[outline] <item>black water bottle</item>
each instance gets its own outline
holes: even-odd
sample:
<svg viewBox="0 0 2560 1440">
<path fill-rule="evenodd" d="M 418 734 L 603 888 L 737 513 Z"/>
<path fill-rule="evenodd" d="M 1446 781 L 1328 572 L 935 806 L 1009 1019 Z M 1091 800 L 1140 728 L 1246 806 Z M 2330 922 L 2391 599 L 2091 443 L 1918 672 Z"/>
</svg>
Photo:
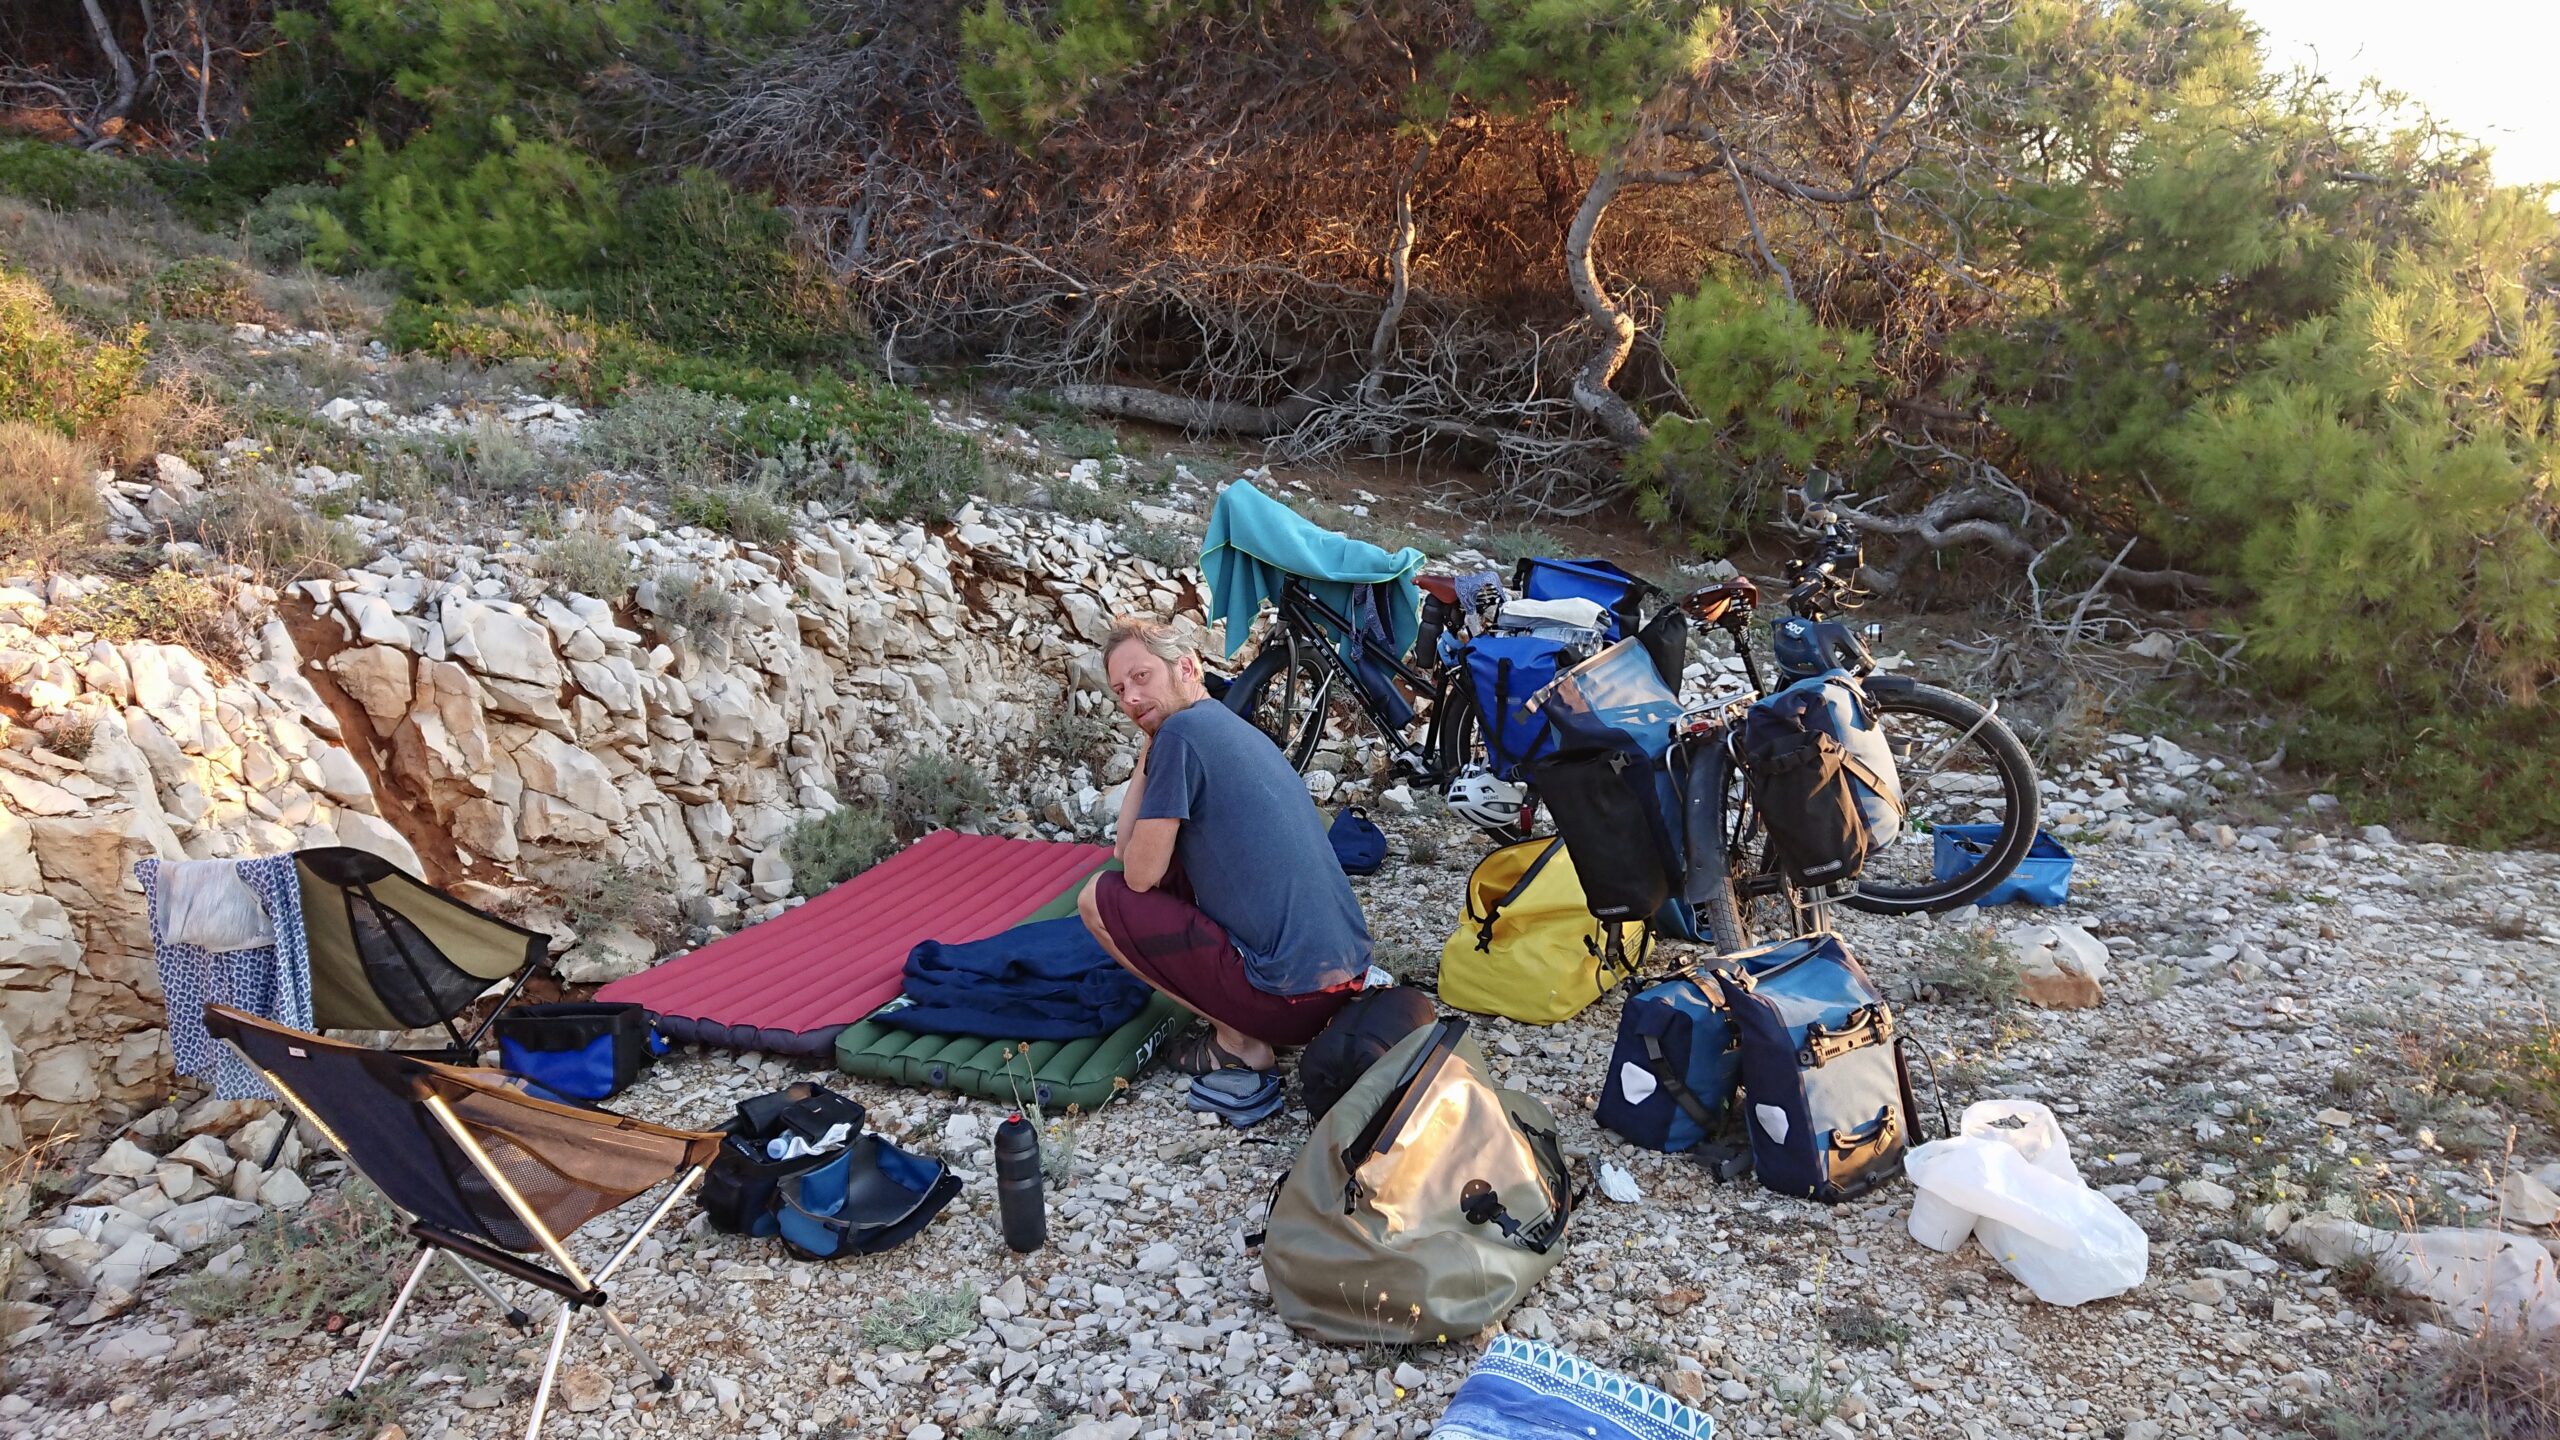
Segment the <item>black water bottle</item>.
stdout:
<svg viewBox="0 0 2560 1440">
<path fill-rule="evenodd" d="M 1039 1139 L 1034 1126 L 1018 1113 L 999 1126 L 995 1142 L 996 1168 L 1001 1226 L 1007 1245 L 1019 1254 L 1039 1250 L 1046 1241 L 1046 1215 Z"/>
</svg>

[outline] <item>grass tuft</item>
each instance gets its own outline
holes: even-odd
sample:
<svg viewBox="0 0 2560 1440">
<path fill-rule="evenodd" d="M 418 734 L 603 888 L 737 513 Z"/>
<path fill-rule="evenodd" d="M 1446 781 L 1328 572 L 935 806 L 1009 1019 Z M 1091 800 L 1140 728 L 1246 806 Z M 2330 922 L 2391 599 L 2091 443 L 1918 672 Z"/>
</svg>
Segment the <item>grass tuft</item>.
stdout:
<svg viewBox="0 0 2560 1440">
<path fill-rule="evenodd" d="M 978 1290 L 966 1284 L 942 1289 L 920 1289 L 903 1292 L 866 1311 L 858 1328 L 865 1344 L 907 1352 L 920 1351 L 967 1334 L 978 1326 Z"/>
<path fill-rule="evenodd" d="M 811 898 L 871 867 L 897 848 L 897 836 L 886 815 L 869 805 L 847 804 L 825 815 L 803 819 L 783 838 L 783 856 L 792 868 L 795 892 Z"/>
</svg>

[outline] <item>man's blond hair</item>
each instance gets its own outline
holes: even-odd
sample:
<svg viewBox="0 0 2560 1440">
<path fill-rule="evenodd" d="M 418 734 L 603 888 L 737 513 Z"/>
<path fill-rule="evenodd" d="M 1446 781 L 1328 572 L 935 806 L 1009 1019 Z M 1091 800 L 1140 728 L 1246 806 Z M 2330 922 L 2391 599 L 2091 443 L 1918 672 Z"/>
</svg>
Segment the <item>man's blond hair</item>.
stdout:
<svg viewBox="0 0 2560 1440">
<path fill-rule="evenodd" d="M 1169 664 L 1177 664 L 1185 657 L 1197 658 L 1197 650 L 1185 633 L 1162 621 L 1148 616 L 1123 615 L 1115 617 L 1102 645 L 1101 653 L 1106 658 L 1124 644 L 1134 642 L 1141 644 L 1152 654 Z"/>
</svg>

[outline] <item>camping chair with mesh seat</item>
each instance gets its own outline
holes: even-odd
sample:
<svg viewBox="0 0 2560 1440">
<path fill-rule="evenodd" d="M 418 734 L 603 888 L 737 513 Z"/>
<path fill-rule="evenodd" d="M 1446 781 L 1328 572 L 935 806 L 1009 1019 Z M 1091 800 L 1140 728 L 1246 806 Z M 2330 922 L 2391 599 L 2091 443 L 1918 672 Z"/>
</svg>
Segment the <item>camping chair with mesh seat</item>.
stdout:
<svg viewBox="0 0 2560 1440">
<path fill-rule="evenodd" d="M 430 1056 L 473 1066 L 489 1027 L 547 957 L 550 937 L 478 910 L 368 851 L 343 846 L 307 849 L 296 853 L 311 974 L 315 1029 L 397 1031 L 442 1026 L 450 1043 Z M 496 1007 L 467 1035 L 454 1020 L 491 986 L 513 978 Z"/>
<path fill-rule="evenodd" d="M 724 1137 L 649 1124 L 596 1108 L 551 1102 L 524 1092 L 516 1076 L 441 1064 L 413 1054 L 368 1049 L 299 1032 L 227 1006 L 205 1007 L 209 1034 L 230 1045 L 390 1203 L 409 1217 L 407 1230 L 419 1243 L 416 1261 L 346 1390 L 351 1396 L 361 1384 L 433 1259 L 442 1253 L 519 1329 L 531 1328 L 527 1312 L 504 1301 L 475 1264 L 549 1292 L 561 1302 L 525 1436 L 538 1434 L 575 1314 L 594 1309 L 664 1391 L 674 1389 L 674 1375 L 654 1362 L 608 1303 L 605 1285 L 705 1172 Z M 644 1220 L 591 1277 L 564 1245 L 580 1226 L 665 1184 L 669 1189 Z"/>
</svg>

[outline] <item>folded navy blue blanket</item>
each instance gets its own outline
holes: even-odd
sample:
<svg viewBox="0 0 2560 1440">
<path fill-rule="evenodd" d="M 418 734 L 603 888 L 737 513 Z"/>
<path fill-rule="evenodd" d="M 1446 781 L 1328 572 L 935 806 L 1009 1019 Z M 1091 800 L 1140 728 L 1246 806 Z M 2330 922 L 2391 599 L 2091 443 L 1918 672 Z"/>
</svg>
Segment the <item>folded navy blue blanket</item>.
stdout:
<svg viewBox="0 0 2560 1440">
<path fill-rule="evenodd" d="M 904 967 L 905 1002 L 875 1016 L 881 1023 L 910 1031 L 1012 1040 L 1066 1040 L 1106 1035 L 1133 1019 L 1149 998 L 1149 988 L 1110 958 L 1075 915 L 1021 925 L 980 941 L 952 944 L 928 940 L 913 948 Z"/>
</svg>

